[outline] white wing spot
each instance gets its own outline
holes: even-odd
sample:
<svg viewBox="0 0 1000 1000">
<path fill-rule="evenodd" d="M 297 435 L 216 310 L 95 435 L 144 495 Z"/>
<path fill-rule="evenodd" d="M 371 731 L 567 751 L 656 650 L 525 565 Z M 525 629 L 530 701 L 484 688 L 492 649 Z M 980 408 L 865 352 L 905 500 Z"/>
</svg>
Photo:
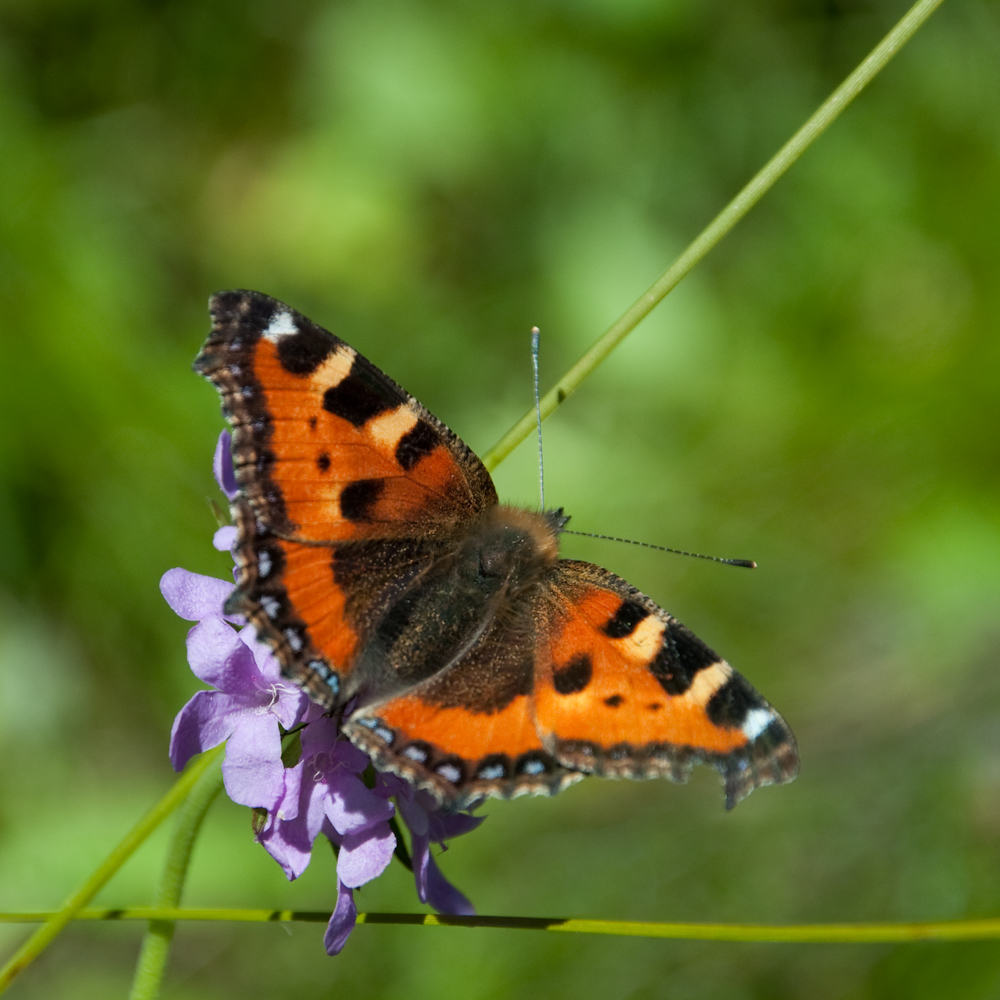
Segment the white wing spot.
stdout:
<svg viewBox="0 0 1000 1000">
<path fill-rule="evenodd" d="M 257 559 L 258 571 L 258 577 L 262 579 L 270 575 L 272 568 L 272 561 L 270 553 L 265 548 L 259 551 Z"/>
<path fill-rule="evenodd" d="M 768 726 L 774 718 L 774 713 L 767 709 L 761 708 L 755 708 L 748 712 L 743 724 L 741 728 L 744 735 L 751 741 L 756 739 Z"/>
<path fill-rule="evenodd" d="M 298 333 L 298 329 L 289 310 L 281 310 L 273 314 L 268 326 L 263 332 L 263 337 L 275 343 L 283 337 Z"/>
</svg>

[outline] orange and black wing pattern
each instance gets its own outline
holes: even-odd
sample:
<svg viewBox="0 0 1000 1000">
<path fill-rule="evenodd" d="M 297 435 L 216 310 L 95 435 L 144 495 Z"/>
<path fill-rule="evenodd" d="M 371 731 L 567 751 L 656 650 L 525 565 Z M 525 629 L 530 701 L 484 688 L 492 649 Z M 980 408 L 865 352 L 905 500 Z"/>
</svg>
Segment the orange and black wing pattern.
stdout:
<svg viewBox="0 0 1000 1000">
<path fill-rule="evenodd" d="M 799 751 L 788 725 L 745 679 L 694 634 L 638 590 L 607 571 L 589 563 L 561 559 L 538 602 L 539 627 L 534 690 L 534 714 L 540 738 L 553 757 L 565 767 L 605 777 L 649 778 L 662 776 L 685 782 L 693 763 L 713 764 L 723 774 L 728 809 L 760 785 L 783 783 L 796 777 Z"/>
<path fill-rule="evenodd" d="M 237 527 L 237 582 L 226 609 L 244 614 L 275 651 L 285 672 L 318 703 L 343 715 L 343 732 L 381 768 L 398 774 L 448 807 L 463 808 L 485 797 L 555 792 L 586 775 L 685 780 L 694 763 L 711 763 L 723 774 L 728 807 L 761 785 L 786 782 L 798 772 L 798 751 L 790 729 L 765 700 L 719 656 L 653 601 L 611 573 L 592 564 L 558 559 L 558 538 L 567 520 L 560 511 L 534 512 L 499 505 L 491 479 L 474 452 L 417 401 L 344 342 L 282 303 L 257 292 L 221 292 L 210 302 L 214 328 L 194 367 L 216 385 L 232 428 L 234 468 L 240 490 L 232 505 Z"/>
<path fill-rule="evenodd" d="M 790 781 L 798 771 L 798 747 L 786 723 L 741 675 L 653 601 L 609 572 L 589 563 L 561 560 L 544 573 L 521 608 L 495 618 L 490 631 L 457 662 L 397 696 L 357 710 L 345 724 L 345 733 L 372 757 L 379 768 L 394 771 L 449 805 L 464 807 L 486 795 L 510 797 L 526 793 L 553 793 L 585 775 L 635 779 L 666 777 L 683 783 L 696 763 L 713 764 L 722 774 L 729 809 L 758 786 Z"/>
<path fill-rule="evenodd" d="M 396 697 L 361 709 L 344 722 L 344 732 L 383 770 L 389 770 L 431 793 L 438 802 L 463 809 L 486 796 L 509 798 L 524 794 L 553 794 L 585 776 L 582 771 L 562 766 L 540 734 L 535 720 L 535 640 L 529 622 L 514 615 L 494 621 L 491 630 L 455 664 Z"/>
<path fill-rule="evenodd" d="M 498 501 L 491 479 L 475 454 L 416 400 L 343 341 L 284 304 L 256 291 L 231 291 L 214 295 L 210 303 L 213 329 L 193 368 L 215 384 L 232 427 L 235 472 L 241 493 L 233 506 L 238 529 L 238 580 L 228 609 L 245 614 L 276 652 L 286 672 L 322 704 L 332 706 L 345 700 L 342 681 L 349 675 L 372 620 L 420 575 L 457 526 Z"/>
</svg>

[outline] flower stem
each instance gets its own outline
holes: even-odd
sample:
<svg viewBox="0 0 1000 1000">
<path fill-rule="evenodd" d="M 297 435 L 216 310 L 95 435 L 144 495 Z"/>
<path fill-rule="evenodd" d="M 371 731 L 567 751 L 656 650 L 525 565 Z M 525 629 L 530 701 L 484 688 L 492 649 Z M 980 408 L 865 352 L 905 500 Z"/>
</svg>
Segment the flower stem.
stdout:
<svg viewBox="0 0 1000 1000">
<path fill-rule="evenodd" d="M 179 904 L 195 840 L 208 810 L 223 786 L 221 768 L 215 767 L 203 772 L 187 797 L 178 814 L 163 870 L 153 895 L 153 908 L 176 908 Z M 169 920 L 151 919 L 140 952 L 128 1000 L 154 1000 L 158 997 L 176 923 Z"/>
<path fill-rule="evenodd" d="M 61 909 L 49 915 L 44 925 L 30 937 L 0 969 L 0 994 L 8 988 L 19 973 L 29 966 L 52 942 L 68 924 L 110 879 L 145 840 L 181 803 L 204 772 L 219 760 L 224 752 L 224 746 L 201 755 L 184 773 L 167 793 L 133 828 L 101 864 L 67 900 Z"/>
<path fill-rule="evenodd" d="M 539 402 L 539 409 L 542 420 L 573 393 L 610 353 L 721 240 L 828 127 L 932 14 L 944 0 L 918 0 L 866 58 L 687 248 L 670 267 L 591 347 Z M 481 459 L 491 472 L 536 427 L 536 410 L 533 405 Z"/>
</svg>

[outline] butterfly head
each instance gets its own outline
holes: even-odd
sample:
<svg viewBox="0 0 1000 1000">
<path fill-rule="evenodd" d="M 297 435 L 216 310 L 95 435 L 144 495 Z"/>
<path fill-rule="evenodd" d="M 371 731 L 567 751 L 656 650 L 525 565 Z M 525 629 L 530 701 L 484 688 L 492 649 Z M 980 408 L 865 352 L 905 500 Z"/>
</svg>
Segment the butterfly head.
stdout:
<svg viewBox="0 0 1000 1000">
<path fill-rule="evenodd" d="M 536 582 L 540 574 L 558 561 L 558 535 L 568 519 L 561 510 L 541 513 L 511 506 L 499 505 L 488 509 L 469 533 L 467 545 L 475 555 L 479 574 L 485 578 L 503 579 L 516 590 L 521 586 Z"/>
</svg>

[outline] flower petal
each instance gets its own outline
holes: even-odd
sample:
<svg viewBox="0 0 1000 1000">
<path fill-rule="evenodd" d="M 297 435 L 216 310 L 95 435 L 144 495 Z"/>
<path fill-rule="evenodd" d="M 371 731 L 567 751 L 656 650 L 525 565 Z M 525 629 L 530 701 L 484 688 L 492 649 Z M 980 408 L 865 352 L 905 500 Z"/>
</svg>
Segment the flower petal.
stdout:
<svg viewBox="0 0 1000 1000">
<path fill-rule="evenodd" d="M 338 728 L 338 737 L 332 752 L 332 757 L 336 762 L 338 769 L 360 774 L 371 764 L 370 760 L 366 754 L 339 734 Z"/>
<path fill-rule="evenodd" d="M 240 716 L 226 749 L 226 755 L 222 768 L 226 792 L 233 801 L 242 805 L 272 809 L 278 802 L 284 790 L 283 778 L 284 770 L 281 760 L 281 741 L 277 720 L 273 715 L 245 712 Z"/>
<path fill-rule="evenodd" d="M 240 491 L 236 480 L 231 451 L 231 437 L 228 431 L 224 430 L 220 433 L 213 459 L 213 471 L 217 484 L 231 502 Z"/>
<path fill-rule="evenodd" d="M 252 653 L 260 675 L 271 683 L 276 683 L 283 680 L 280 664 L 270 647 L 258 640 L 256 630 L 253 625 L 248 625 L 238 633 L 241 640 Z"/>
<path fill-rule="evenodd" d="M 429 813 L 429 836 L 432 841 L 442 843 L 446 840 L 471 832 L 484 822 L 485 816 L 477 816 L 461 812 L 448 814 L 438 810 Z"/>
<path fill-rule="evenodd" d="M 279 661 L 270 648 L 256 638 L 257 634 L 253 626 L 249 625 L 239 631 L 239 639 L 250 650 L 259 675 L 262 681 L 254 681 L 260 685 L 260 691 L 267 690 L 271 711 L 286 730 L 302 721 L 309 707 L 313 704 L 303 690 L 282 675 Z"/>
<path fill-rule="evenodd" d="M 294 821 L 288 822 L 273 820 L 257 840 L 280 866 L 290 881 L 299 877 L 307 868 L 311 859 L 312 843 L 304 838 L 304 825 Z"/>
<path fill-rule="evenodd" d="M 408 788 L 396 796 L 399 808 L 407 825 L 415 837 L 426 837 L 429 831 L 429 819 L 427 811 L 416 801 L 412 794 L 412 789 Z"/>
<path fill-rule="evenodd" d="M 409 795 L 412 791 L 412 786 L 410 786 L 397 776 L 393 774 L 385 772 L 377 773 L 375 784 L 373 791 L 381 797 L 389 797 L 403 795 Z"/>
<path fill-rule="evenodd" d="M 303 762 L 299 763 L 289 768 L 285 768 L 283 775 L 283 792 L 272 811 L 276 817 L 282 821 L 288 822 L 297 818 L 300 810 L 300 799 L 302 792 Z"/>
<path fill-rule="evenodd" d="M 161 593 L 171 608 L 179 617 L 191 621 L 197 621 L 213 615 L 241 625 L 245 619 L 241 616 L 223 614 L 223 605 L 234 589 L 232 583 L 179 568 L 169 569 L 160 579 Z"/>
<path fill-rule="evenodd" d="M 231 734 L 235 726 L 232 699 L 218 692 L 201 691 L 195 694 L 175 717 L 172 728 L 169 752 L 171 763 L 176 771 L 181 771 L 191 757 L 224 742 Z"/>
<path fill-rule="evenodd" d="M 305 693 L 290 681 L 283 681 L 273 686 L 276 698 L 271 708 L 271 712 L 285 729 L 289 730 L 300 722 L 311 704 Z"/>
<path fill-rule="evenodd" d="M 343 837 L 338 855 L 337 868 L 338 878 L 342 884 L 351 888 L 355 888 L 381 875 L 392 859 L 396 843 L 395 837 L 387 824 L 383 823 L 360 835 L 348 835 Z"/>
<path fill-rule="evenodd" d="M 357 835 L 391 818 L 395 811 L 391 802 L 375 796 L 358 776 L 345 772 L 327 775 L 328 795 L 326 815 L 337 832 L 343 835 Z"/>
<path fill-rule="evenodd" d="M 225 673 L 223 665 L 227 659 L 241 652 L 242 648 L 237 632 L 215 615 L 207 615 L 189 630 L 186 641 L 188 661 L 194 675 L 206 683 L 218 688 Z"/>
<path fill-rule="evenodd" d="M 252 704 L 268 705 L 272 699 L 271 687 L 261 676 L 252 654 L 231 626 L 213 615 L 202 620 L 189 631 L 187 639 L 188 660 L 192 670 L 199 679 L 228 694 Z"/>
<path fill-rule="evenodd" d="M 226 525 L 218 529 L 213 536 L 213 547 L 218 551 L 232 551 L 236 541 L 237 535 L 237 530 L 235 526 L 230 525 Z"/>
<path fill-rule="evenodd" d="M 364 758 L 366 764 L 359 767 L 351 767 L 351 759 L 343 756 L 339 744 L 351 745 L 341 740 L 337 721 L 324 715 L 310 724 L 302 733 L 302 755 L 304 759 L 329 755 L 338 763 L 343 765 L 345 770 L 360 772 L 367 764 L 367 757 Z"/>
<path fill-rule="evenodd" d="M 421 903 L 427 903 L 428 899 L 427 892 L 427 873 L 429 865 L 429 838 L 425 835 L 413 834 L 411 838 L 411 850 L 413 871 L 418 897 Z"/>
<path fill-rule="evenodd" d="M 289 880 L 293 880 L 302 874 L 310 863 L 313 838 L 308 831 L 306 808 L 301 804 L 303 763 L 284 771 L 284 794 L 270 814 L 264 830 L 258 837 L 258 841 L 279 864 Z"/>
<path fill-rule="evenodd" d="M 431 854 L 427 837 L 415 835 L 412 840 L 413 867 L 418 897 L 421 902 L 429 904 L 440 912 L 455 915 L 475 915 L 475 910 L 471 902 L 444 877 Z"/>
<path fill-rule="evenodd" d="M 298 817 L 305 825 L 310 841 L 314 840 L 325 824 L 329 824 L 326 814 L 329 796 L 329 789 L 322 772 L 317 768 L 315 759 L 304 759 Z"/>
<path fill-rule="evenodd" d="M 338 883 L 338 900 L 324 937 L 324 944 L 328 955 L 335 956 L 341 951 L 356 923 L 357 911 L 354 903 L 352 890 L 342 884 Z"/>
<path fill-rule="evenodd" d="M 474 916 L 476 911 L 470 900 L 466 897 L 445 878 L 431 853 L 428 850 L 424 877 L 426 902 L 440 913 L 463 916 Z"/>
</svg>

